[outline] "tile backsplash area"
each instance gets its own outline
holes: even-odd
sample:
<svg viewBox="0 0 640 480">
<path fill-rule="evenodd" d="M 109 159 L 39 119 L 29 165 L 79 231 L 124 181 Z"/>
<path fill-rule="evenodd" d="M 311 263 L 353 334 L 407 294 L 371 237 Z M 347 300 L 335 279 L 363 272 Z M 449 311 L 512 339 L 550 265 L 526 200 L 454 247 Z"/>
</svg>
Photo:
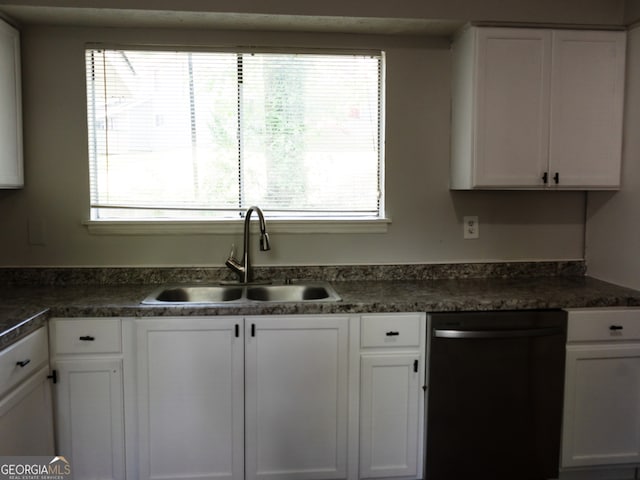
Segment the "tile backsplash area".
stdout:
<svg viewBox="0 0 640 480">
<path fill-rule="evenodd" d="M 278 282 L 287 279 L 294 280 L 299 279 L 333 281 L 427 280 L 465 278 L 507 278 L 573 276 L 583 276 L 586 272 L 586 264 L 582 261 L 550 261 L 542 262 L 464 263 L 377 265 L 254 267 L 255 279 Z M 26 286 L 39 285 L 63 286 L 68 285 L 164 284 L 170 283 L 208 282 L 233 281 L 237 278 L 227 267 L 83 267 L 79 268 L 67 267 L 48 267 L 40 268 L 0 268 L 0 285 Z"/>
</svg>

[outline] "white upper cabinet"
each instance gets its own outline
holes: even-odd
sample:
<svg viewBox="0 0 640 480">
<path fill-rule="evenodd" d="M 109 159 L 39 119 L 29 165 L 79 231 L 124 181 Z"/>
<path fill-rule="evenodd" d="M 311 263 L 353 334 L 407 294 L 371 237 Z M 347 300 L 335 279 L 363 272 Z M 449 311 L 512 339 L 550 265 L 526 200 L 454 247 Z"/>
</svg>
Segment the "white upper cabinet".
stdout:
<svg viewBox="0 0 640 480">
<path fill-rule="evenodd" d="M 20 50 L 19 32 L 0 19 L 0 188 L 18 188 L 23 186 L 22 120 L 21 97 Z"/>
<path fill-rule="evenodd" d="M 553 31 L 551 97 L 550 146 L 549 153 L 550 175 L 559 174 L 559 187 L 574 188 L 614 188 L 620 185 L 621 150 L 622 142 L 625 54 L 626 37 L 624 32 L 590 31 Z"/>
<path fill-rule="evenodd" d="M 619 187 L 621 155 L 625 41 L 625 32 L 470 27 L 455 40 L 453 47 L 453 68 L 451 189 L 609 189 Z"/>
<path fill-rule="evenodd" d="M 453 101 L 454 115 L 452 152 L 454 161 L 452 183 L 455 188 L 533 186 L 541 185 L 541 175 L 546 170 L 548 142 L 548 108 L 549 84 L 550 35 L 546 31 L 530 29 L 481 29 L 471 28 L 454 45 L 454 92 Z"/>
</svg>

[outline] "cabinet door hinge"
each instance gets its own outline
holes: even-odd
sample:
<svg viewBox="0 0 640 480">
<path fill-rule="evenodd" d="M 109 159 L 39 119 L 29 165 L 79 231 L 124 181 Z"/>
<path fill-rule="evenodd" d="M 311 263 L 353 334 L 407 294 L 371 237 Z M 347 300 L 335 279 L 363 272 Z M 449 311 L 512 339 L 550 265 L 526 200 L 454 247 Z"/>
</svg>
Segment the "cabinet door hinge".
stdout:
<svg viewBox="0 0 640 480">
<path fill-rule="evenodd" d="M 57 384 L 57 372 L 54 368 L 54 370 L 52 370 L 50 375 L 47 376 L 47 378 L 51 379 L 53 384 Z"/>
</svg>

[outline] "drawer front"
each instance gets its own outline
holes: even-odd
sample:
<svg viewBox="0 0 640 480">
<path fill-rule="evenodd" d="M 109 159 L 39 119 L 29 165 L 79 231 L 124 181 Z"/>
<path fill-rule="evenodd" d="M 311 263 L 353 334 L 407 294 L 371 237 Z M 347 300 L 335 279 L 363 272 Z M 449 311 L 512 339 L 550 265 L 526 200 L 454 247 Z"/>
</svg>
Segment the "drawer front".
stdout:
<svg viewBox="0 0 640 480">
<path fill-rule="evenodd" d="M 0 396 L 4 395 L 13 387 L 39 369 L 48 362 L 48 345 L 46 328 L 42 327 L 4 350 L 0 354 Z"/>
<path fill-rule="evenodd" d="M 640 308 L 596 308 L 594 309 L 586 309 L 568 310 L 568 342 L 603 341 L 615 341 L 636 340 L 640 339 Z"/>
<path fill-rule="evenodd" d="M 420 315 L 410 314 L 404 315 L 400 314 L 398 315 L 366 315 L 362 316 L 361 327 L 361 347 L 414 347 L 419 348 L 421 331 L 420 326 Z"/>
<path fill-rule="evenodd" d="M 115 353 L 121 353 L 121 320 L 116 318 L 80 318 L 76 319 L 54 319 L 52 323 L 52 347 L 55 354 L 82 354 Z"/>
</svg>

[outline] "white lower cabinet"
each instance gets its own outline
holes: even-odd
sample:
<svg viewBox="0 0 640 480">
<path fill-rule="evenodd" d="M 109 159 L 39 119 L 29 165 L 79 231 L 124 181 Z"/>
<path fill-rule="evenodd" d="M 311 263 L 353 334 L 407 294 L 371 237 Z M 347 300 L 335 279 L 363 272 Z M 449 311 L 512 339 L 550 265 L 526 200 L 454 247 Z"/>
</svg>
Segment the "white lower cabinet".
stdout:
<svg viewBox="0 0 640 480">
<path fill-rule="evenodd" d="M 347 466 L 348 352 L 348 317 L 283 316 L 279 317 L 216 317 L 152 319 L 137 321 L 137 394 L 140 479 L 254 479 L 285 480 L 346 479 Z"/>
<path fill-rule="evenodd" d="M 57 360 L 55 366 L 57 373 L 56 397 L 58 453 L 71 460 L 75 478 L 124 480 L 124 434 L 122 380 L 122 361 L 118 359 L 73 359 L 75 360 Z"/>
<path fill-rule="evenodd" d="M 563 462 L 565 466 L 600 465 L 640 462 L 640 344 L 634 345 L 603 345 L 584 347 L 569 347 L 567 354 L 567 364 L 570 381 L 568 387 L 566 404 L 571 406 L 566 418 L 565 429 L 566 447 L 564 451 Z"/>
<path fill-rule="evenodd" d="M 363 315 L 361 323 L 360 402 L 359 478 L 413 479 L 423 478 L 424 396 L 425 362 L 425 319 L 423 314 Z"/>
<path fill-rule="evenodd" d="M 55 318 L 50 321 L 51 362 L 57 378 L 54 387 L 56 430 L 56 453 L 70 460 L 74 478 L 125 480 L 125 470 L 124 411 L 123 384 L 123 358 L 121 346 L 121 318 L 92 319 L 84 318 L 65 319 Z"/>
<path fill-rule="evenodd" d="M 422 479 L 424 434 L 425 322 L 424 314 L 391 314 L 383 315 L 301 315 L 115 318 L 95 319 L 52 319 L 52 358 L 59 378 L 55 389 L 58 453 L 70 457 L 76 478 L 150 480 L 355 480 L 359 478 Z"/>
<path fill-rule="evenodd" d="M 0 456 L 36 456 L 52 455 L 54 450 L 54 437 L 52 415 L 51 382 L 48 378 L 49 370 L 48 366 L 44 366 L 0 400 Z"/>
<path fill-rule="evenodd" d="M 634 478 L 636 465 L 640 465 L 640 309 L 619 308 L 615 309 L 589 309 L 569 311 L 562 455 L 563 478 Z M 619 470 L 615 475 L 611 468 Z"/>
<path fill-rule="evenodd" d="M 139 458 L 139 479 L 228 479 L 239 480 L 243 478 L 244 356 L 243 339 L 240 333 L 241 319 L 229 317 L 211 318 L 177 318 L 137 320 L 137 379 Z"/>
<path fill-rule="evenodd" d="M 418 372 L 419 355 L 403 354 L 393 355 L 374 355 L 362 357 L 361 372 L 362 384 L 361 397 L 360 478 L 410 477 L 417 478 L 418 473 L 419 439 L 419 401 L 421 384 Z"/>
<path fill-rule="evenodd" d="M 282 316 L 278 317 L 250 317 L 246 319 L 246 479 L 290 480 L 347 479 L 348 389 L 348 317 L 334 316 Z"/>
<path fill-rule="evenodd" d="M 47 327 L 41 327 L 0 352 L 0 456 L 46 456 L 54 454 L 54 437 L 51 387 L 49 378 L 49 353 L 47 341 Z"/>
</svg>

